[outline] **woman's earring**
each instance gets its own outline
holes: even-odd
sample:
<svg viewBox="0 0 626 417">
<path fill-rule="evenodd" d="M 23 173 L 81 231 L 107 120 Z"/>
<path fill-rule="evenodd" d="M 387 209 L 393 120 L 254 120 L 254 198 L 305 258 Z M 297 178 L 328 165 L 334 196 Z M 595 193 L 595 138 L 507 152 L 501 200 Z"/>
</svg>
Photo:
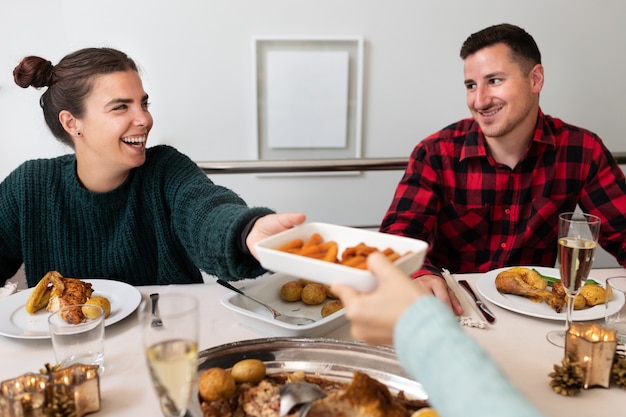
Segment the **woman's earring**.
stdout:
<svg viewBox="0 0 626 417">
<path fill-rule="evenodd" d="M 76 134 L 76 136 L 80 136 L 81 134 L 81 133 L 77 131 Z"/>
</svg>

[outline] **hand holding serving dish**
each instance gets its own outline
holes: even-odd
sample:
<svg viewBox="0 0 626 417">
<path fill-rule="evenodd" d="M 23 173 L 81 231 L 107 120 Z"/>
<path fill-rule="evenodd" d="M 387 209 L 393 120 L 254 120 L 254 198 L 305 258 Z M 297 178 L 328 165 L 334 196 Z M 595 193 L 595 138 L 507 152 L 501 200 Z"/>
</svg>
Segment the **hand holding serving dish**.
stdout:
<svg viewBox="0 0 626 417">
<path fill-rule="evenodd" d="M 353 228 L 322 223 L 307 223 L 269 237 L 257 243 L 255 247 L 261 263 L 264 268 L 274 272 L 280 272 L 294 276 L 329 285 L 336 284 L 348 285 L 358 291 L 368 292 L 375 288 L 377 280 L 370 271 L 336 263 L 279 250 L 280 247 L 295 240 L 307 241 L 313 234 L 319 234 L 325 243 L 331 241 L 336 242 L 339 255 L 347 249 L 362 244 L 378 249 L 382 252 L 388 249 L 401 256 L 394 262 L 400 269 L 409 274 L 420 268 L 424 260 L 428 244 L 420 240 L 399 236 Z"/>
</svg>

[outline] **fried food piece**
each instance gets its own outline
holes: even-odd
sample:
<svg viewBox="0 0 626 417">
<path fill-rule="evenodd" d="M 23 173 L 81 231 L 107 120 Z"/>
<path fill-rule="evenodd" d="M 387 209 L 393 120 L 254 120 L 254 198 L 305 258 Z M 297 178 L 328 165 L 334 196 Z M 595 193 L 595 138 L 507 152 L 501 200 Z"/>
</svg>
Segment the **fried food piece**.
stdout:
<svg viewBox="0 0 626 417">
<path fill-rule="evenodd" d="M 340 263 L 345 266 L 348 266 L 360 269 L 366 269 L 367 265 L 367 256 L 365 255 L 357 255 L 352 257 L 344 258 Z"/>
<path fill-rule="evenodd" d="M 337 263 L 338 261 L 337 254 L 338 256 L 338 246 L 336 242 L 332 241 L 331 241 L 329 242 L 328 243 L 328 248 L 322 259 L 323 260 L 328 262 Z"/>
<path fill-rule="evenodd" d="M 519 274 L 515 273 L 509 273 L 508 270 L 498 274 L 495 280 L 496 287 L 501 293 L 525 296 L 529 298 L 531 297 L 540 299 L 546 303 L 557 312 L 561 312 L 565 304 L 565 300 L 546 290 L 537 288 L 525 282 Z"/>
<path fill-rule="evenodd" d="M 307 240 L 303 245 L 303 248 L 309 248 L 307 247 L 315 246 L 320 244 L 324 241 L 323 240 L 322 236 L 318 233 L 313 233 Z"/>
<path fill-rule="evenodd" d="M 295 239 L 293 240 L 288 242 L 275 249 L 277 250 L 287 252 L 292 252 L 292 251 L 301 249 L 304 243 L 305 242 L 301 239 Z"/>
<path fill-rule="evenodd" d="M 322 236 L 317 233 L 314 233 L 305 241 L 299 238 L 288 242 L 276 248 L 277 250 L 334 263 L 339 263 L 348 266 L 360 269 L 367 269 L 367 256 L 373 252 L 379 250 L 378 248 L 369 246 L 362 242 L 354 246 L 344 249 L 340 257 L 338 257 L 339 248 L 337 242 L 331 240 L 324 242 Z M 390 248 L 386 248 L 382 253 L 392 262 L 404 256 Z M 409 250 L 405 255 L 411 252 Z"/>
<path fill-rule="evenodd" d="M 355 256 L 365 256 L 365 257 L 373 252 L 379 250 L 375 247 L 372 247 L 365 244 L 365 243 L 361 242 L 355 246 L 347 248 L 343 251 L 342 255 L 342 259 L 346 259 Z"/>
<path fill-rule="evenodd" d="M 580 292 L 580 293 L 584 298 L 586 302 L 586 306 L 593 306 L 605 303 L 607 294 L 605 289 L 599 285 L 592 284 L 584 285 Z"/>
<path fill-rule="evenodd" d="M 301 298 L 304 303 L 308 305 L 319 305 L 323 303 L 326 299 L 326 290 L 322 284 L 314 283 L 310 283 L 305 286 L 302 290 Z"/>
<path fill-rule="evenodd" d="M 236 385 L 235 380 L 231 374 L 222 368 L 215 367 L 207 369 L 200 374 L 198 381 L 198 388 L 199 394 L 204 401 L 216 401 L 222 399 L 232 398 L 235 394 L 236 390 Z"/>
<path fill-rule="evenodd" d="M 293 302 L 301 300 L 301 296 L 304 285 L 301 281 L 289 281 L 282 285 L 280 292 L 281 299 L 288 302 Z"/>
<path fill-rule="evenodd" d="M 327 302 L 326 302 L 322 308 L 321 311 L 321 315 L 323 318 L 328 316 L 342 309 L 343 305 L 341 301 L 339 300 L 331 300 Z"/>
<path fill-rule="evenodd" d="M 326 291 L 327 298 L 337 299 L 338 298 L 331 290 L 331 286 L 327 284 L 324 284 L 324 287 Z"/>
</svg>

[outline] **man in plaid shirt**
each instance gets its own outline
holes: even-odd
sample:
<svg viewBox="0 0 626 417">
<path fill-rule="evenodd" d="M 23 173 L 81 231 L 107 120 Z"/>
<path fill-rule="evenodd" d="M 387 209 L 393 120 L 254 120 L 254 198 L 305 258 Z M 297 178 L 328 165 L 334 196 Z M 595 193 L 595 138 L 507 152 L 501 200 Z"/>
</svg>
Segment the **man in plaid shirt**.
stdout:
<svg viewBox="0 0 626 417">
<path fill-rule="evenodd" d="M 440 275 L 441 267 L 455 273 L 484 272 L 497 268 L 522 265 L 554 266 L 557 257 L 558 215 L 579 208 L 602 219 L 600 245 L 626 267 L 626 182 L 622 171 L 599 137 L 587 130 L 571 125 L 543 113 L 539 105 L 539 97 L 544 81 L 544 71 L 539 50 L 533 38 L 521 28 L 506 23 L 484 29 L 468 37 L 461 49 L 468 107 L 473 117 L 451 125 L 425 139 L 415 147 L 406 170 L 380 228 L 382 232 L 419 238 L 431 243 L 424 267 L 414 274 L 426 288 L 451 307 L 456 314 L 462 314 L 461 305 Z"/>
</svg>

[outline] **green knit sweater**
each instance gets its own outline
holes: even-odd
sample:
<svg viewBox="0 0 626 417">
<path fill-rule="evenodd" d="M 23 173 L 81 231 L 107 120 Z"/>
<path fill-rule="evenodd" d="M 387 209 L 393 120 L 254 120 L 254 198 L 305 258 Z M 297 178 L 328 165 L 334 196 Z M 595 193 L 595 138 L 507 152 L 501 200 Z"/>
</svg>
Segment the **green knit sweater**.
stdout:
<svg viewBox="0 0 626 417">
<path fill-rule="evenodd" d="M 69 277 L 114 279 L 137 285 L 203 282 L 199 269 L 229 280 L 253 277 L 265 272 L 252 256 L 241 251 L 239 243 L 244 226 L 256 216 L 272 213 L 268 208 L 248 208 L 244 201 L 230 190 L 212 183 L 195 163 L 172 147 L 161 145 L 146 149 L 146 164 L 132 170 L 126 181 L 117 189 L 103 193 L 90 192 L 81 186 L 76 174 L 76 157 L 72 154 L 50 159 L 33 160 L 23 163 L 0 184 L 0 284 L 14 275 L 23 262 L 28 285 L 33 286 L 51 269 Z"/>
</svg>

